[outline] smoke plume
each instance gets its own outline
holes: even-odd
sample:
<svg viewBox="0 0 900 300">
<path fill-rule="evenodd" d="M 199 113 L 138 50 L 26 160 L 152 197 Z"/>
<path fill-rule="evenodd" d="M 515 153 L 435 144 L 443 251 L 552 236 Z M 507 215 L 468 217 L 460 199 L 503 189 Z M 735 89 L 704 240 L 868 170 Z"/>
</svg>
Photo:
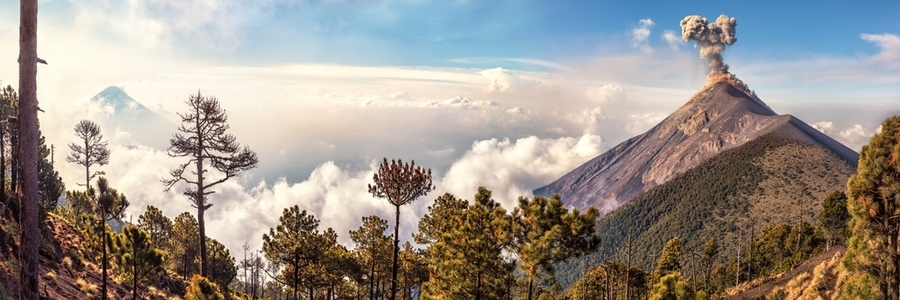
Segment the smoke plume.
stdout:
<svg viewBox="0 0 900 300">
<path fill-rule="evenodd" d="M 709 73 L 710 77 L 728 73 L 728 65 L 724 64 L 721 53 L 725 48 L 725 46 L 734 44 L 737 40 L 735 36 L 735 28 L 737 25 L 735 18 L 729 18 L 723 14 L 716 19 L 715 23 L 709 23 L 706 18 L 695 15 L 685 17 L 680 23 L 682 30 L 682 38 L 686 41 L 695 40 L 700 49 L 700 57 L 709 59 Z"/>
</svg>

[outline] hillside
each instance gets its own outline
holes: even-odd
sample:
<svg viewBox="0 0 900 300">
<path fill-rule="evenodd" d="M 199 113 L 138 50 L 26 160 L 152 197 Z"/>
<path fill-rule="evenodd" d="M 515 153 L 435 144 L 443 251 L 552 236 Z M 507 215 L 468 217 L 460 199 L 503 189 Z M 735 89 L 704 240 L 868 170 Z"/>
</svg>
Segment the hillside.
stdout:
<svg viewBox="0 0 900 300">
<path fill-rule="evenodd" d="M 585 267 L 596 265 L 613 255 L 621 262 L 624 249 L 623 243 L 631 232 L 634 263 L 651 270 L 665 242 L 675 236 L 685 241 L 685 248 L 696 246 L 709 237 L 716 237 L 722 247 L 719 260 L 733 259 L 736 255 L 739 243 L 745 243 L 754 232 L 758 233 L 766 224 L 779 223 L 795 224 L 800 220 L 812 223 L 821 206 L 820 202 L 830 192 L 843 189 L 849 176 L 855 171 L 855 166 L 808 134 L 802 123 L 791 116 L 781 116 L 763 135 L 741 146 L 725 151 L 637 197 L 627 204 L 599 220 L 597 231 L 605 249 L 560 266 L 559 280 L 566 286 L 578 278 Z"/>
<path fill-rule="evenodd" d="M 102 283 L 100 261 L 98 255 L 82 248 L 84 237 L 80 231 L 75 229 L 62 218 L 52 213 L 46 217 L 41 227 L 40 262 L 40 282 L 42 299 L 93 299 L 97 297 Z M 10 201 L 11 206 L 0 211 L 0 263 L 0 299 L 17 299 L 19 294 L 18 259 L 18 224 L 13 216 L 16 212 L 15 201 Z M 154 288 L 143 287 L 139 294 L 146 299 L 181 299 L 173 294 L 183 294 L 184 285 L 181 281 L 166 275 L 157 280 L 159 285 L 168 286 L 174 293 Z M 107 282 L 110 299 L 123 299 L 131 297 L 130 289 L 110 278 Z"/>
<path fill-rule="evenodd" d="M 782 132 L 785 137 L 823 146 L 828 151 L 850 164 L 856 162 L 856 153 L 789 115 L 778 115 L 733 77 L 725 77 L 708 83 L 684 105 L 660 123 L 645 133 L 624 142 L 579 167 L 544 187 L 535 190 L 533 194 L 548 196 L 559 192 L 567 206 L 583 210 L 590 206 L 597 207 L 603 213 L 608 213 L 657 186 L 667 182 L 724 151 L 738 147 L 785 126 L 794 127 L 790 132 Z"/>
</svg>

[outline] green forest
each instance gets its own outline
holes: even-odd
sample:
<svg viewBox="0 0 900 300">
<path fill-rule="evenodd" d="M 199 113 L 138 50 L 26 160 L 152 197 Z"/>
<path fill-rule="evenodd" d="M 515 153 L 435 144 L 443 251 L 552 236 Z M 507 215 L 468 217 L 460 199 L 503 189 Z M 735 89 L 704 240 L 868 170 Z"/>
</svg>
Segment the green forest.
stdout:
<svg viewBox="0 0 900 300">
<path fill-rule="evenodd" d="M 340 233 L 320 226 L 320 218 L 296 206 L 285 207 L 277 225 L 262 236 L 262 248 L 232 254 L 223 244 L 205 233 L 204 212 L 215 208 L 209 197 L 217 185 L 257 167 L 257 155 L 228 132 L 227 115 L 215 97 L 196 94 L 186 99 L 181 125 L 173 135 L 168 154 L 184 162 L 164 175 L 160 188 L 179 188 L 195 208 L 170 219 L 155 206 L 146 206 L 134 225 L 122 220 L 130 203 L 126 192 L 114 189 L 115 182 L 98 169 L 110 163 L 108 146 L 97 124 L 87 119 L 75 124 L 74 131 L 80 142 L 70 144 L 66 162 L 84 167 L 84 183 L 67 189 L 53 167 L 55 147 L 39 142 L 40 264 L 58 266 L 40 274 L 41 297 L 52 298 L 46 287 L 58 286 L 64 272 L 73 276 L 80 297 L 107 299 L 570 299 L 716 299 L 728 296 L 728 290 L 790 270 L 809 258 L 833 248 L 848 248 L 842 265 L 851 274 L 839 294 L 849 299 L 898 298 L 900 259 L 898 241 L 900 190 L 900 117 L 889 118 L 861 153 L 857 173 L 851 177 L 846 190 L 833 191 L 818 203 L 814 222 L 770 223 L 758 231 L 742 232 L 746 239 L 731 241 L 705 235 L 704 226 L 713 221 L 719 230 L 735 232 L 741 229 L 721 222 L 747 212 L 749 204 L 735 196 L 753 191 L 768 174 L 752 163 L 757 156 L 796 142 L 776 135 L 765 136 L 725 153 L 650 191 L 602 219 L 595 207 L 584 211 L 566 209 L 560 197 L 521 197 L 510 212 L 493 199 L 491 191 L 483 187 L 469 195 L 439 194 L 418 222 L 418 232 L 400 232 L 398 224 L 403 206 L 424 197 L 434 190 L 431 171 L 410 161 L 384 159 L 368 188 L 368 193 L 395 206 L 395 216 L 359 216 L 363 224 L 358 229 Z M 14 249 L 19 249 L 21 228 L 19 196 L 12 192 L 21 182 L 17 155 L 6 154 L 19 147 L 19 127 L 14 123 L 0 123 L 0 180 L 3 185 L 0 234 L 5 260 L 3 267 L 9 277 L 22 278 Z M 0 95 L 0 119 L 16 114 L 19 102 L 15 90 L 6 86 Z M 0 298 L 16 297 L 20 282 L 0 284 Z M 337 242 L 339 235 L 348 235 L 354 246 L 349 248 Z M 400 235 L 413 236 L 415 243 L 400 243 Z M 726 243 L 738 245 L 734 253 L 724 253 Z"/>
</svg>

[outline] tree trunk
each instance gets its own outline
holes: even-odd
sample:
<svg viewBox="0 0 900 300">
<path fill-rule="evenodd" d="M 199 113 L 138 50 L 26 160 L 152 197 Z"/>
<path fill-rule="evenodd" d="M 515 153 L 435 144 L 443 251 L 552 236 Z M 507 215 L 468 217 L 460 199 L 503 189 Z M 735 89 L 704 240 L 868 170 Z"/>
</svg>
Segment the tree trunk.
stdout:
<svg viewBox="0 0 900 300">
<path fill-rule="evenodd" d="M 137 300 L 137 292 L 138 278 L 137 274 L 138 272 L 137 263 L 133 262 L 132 261 L 132 265 L 133 273 L 132 271 L 133 287 L 133 295 L 132 300 Z M 133 258 L 136 258 L 136 254 L 137 250 L 132 245 L 133 254 Z"/>
<path fill-rule="evenodd" d="M 375 249 L 373 245 L 373 251 L 371 258 L 372 261 L 370 271 L 370 278 L 369 276 L 370 284 L 370 300 L 375 300 L 375 255 L 374 251 Z"/>
<path fill-rule="evenodd" d="M 0 127 L 0 203 L 6 204 L 7 200 L 6 187 L 6 173 L 7 169 L 6 160 L 6 144 L 4 140 L 5 138 L 6 132 L 9 127 L 8 124 L 6 126 Z"/>
<path fill-rule="evenodd" d="M 37 51 L 37 22 L 38 0 L 20 0 L 20 27 L 19 78 L 20 108 L 18 113 L 19 129 L 19 134 L 22 138 L 23 144 L 18 149 L 18 155 L 24 166 L 24 181 L 20 200 L 21 214 L 20 277 L 21 299 L 39 299 L 39 234 L 37 183 L 38 151 L 37 146 L 38 140 L 37 99 L 36 95 Z"/>
<path fill-rule="evenodd" d="M 529 276 L 529 280 L 527 290 L 527 300 L 532 300 L 532 294 L 533 282 L 533 278 Z"/>
<path fill-rule="evenodd" d="M 396 288 L 398 268 L 399 250 L 399 229 L 400 205 L 395 205 L 396 211 L 394 233 L 394 242 L 393 257 L 392 278 L 389 299 L 391 300 L 395 300 L 396 294 Z"/>
<path fill-rule="evenodd" d="M 106 219 L 106 216 L 102 216 L 99 224 L 101 237 L 103 241 L 102 244 L 102 263 L 101 261 L 102 269 L 102 278 L 101 299 L 107 299 L 107 272 L 108 268 L 107 247 L 107 236 L 106 236 L 104 220 Z"/>
<path fill-rule="evenodd" d="M 196 112 L 196 117 L 198 146 L 196 156 L 197 160 L 196 164 L 198 180 L 197 181 L 197 188 L 195 196 L 195 203 L 198 209 L 198 222 L 199 228 L 201 271 L 201 276 L 206 277 L 207 275 L 207 252 L 205 240 L 206 237 L 205 232 L 204 212 L 208 207 L 205 202 L 205 197 L 203 181 L 204 178 L 203 161 L 204 150 L 203 145 L 203 138 L 200 126 L 201 122 L 199 108 Z"/>
</svg>

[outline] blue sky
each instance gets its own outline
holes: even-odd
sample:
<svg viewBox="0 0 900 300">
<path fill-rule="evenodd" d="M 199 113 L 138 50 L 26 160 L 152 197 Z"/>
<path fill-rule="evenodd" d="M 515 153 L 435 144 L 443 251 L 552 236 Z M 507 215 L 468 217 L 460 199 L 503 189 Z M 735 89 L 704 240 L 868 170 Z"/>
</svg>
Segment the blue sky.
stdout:
<svg viewBox="0 0 900 300">
<path fill-rule="evenodd" d="M 262 233 L 275 224 L 282 208 L 298 203 L 341 233 L 358 226 L 362 215 L 392 216 L 392 206 L 367 195 L 365 187 L 381 157 L 411 159 L 436 171 L 438 190 L 468 197 L 485 184 L 505 206 L 628 138 L 646 131 L 688 100 L 706 81 L 706 65 L 691 42 L 681 41 L 680 20 L 693 13 L 713 20 L 722 13 L 737 19 L 737 42 L 723 52 L 725 64 L 778 113 L 796 116 L 857 151 L 876 131 L 882 119 L 900 111 L 900 1 L 871 1 L 859 6 L 837 1 L 457 1 L 127 0 L 40 0 L 39 55 L 51 64 L 39 67 L 38 80 L 42 130 L 52 144 L 63 145 L 74 141 L 72 127 L 80 119 L 93 119 L 103 125 L 113 112 L 109 107 L 86 101 L 108 86 L 115 85 L 157 113 L 174 121 L 187 96 L 198 91 L 217 97 L 229 113 L 232 132 L 260 155 L 260 166 L 239 179 L 227 182 L 213 197 L 216 205 L 207 215 L 211 235 L 236 252 L 245 241 L 256 247 Z M 191 207 L 180 193 L 152 184 L 180 162 L 167 157 L 162 149 L 136 143 L 132 136 L 142 134 L 105 126 L 113 155 L 105 170 L 115 186 L 132 200 L 131 214 L 141 214 L 146 205 L 158 205 L 170 218 Z M 3 0 L 0 4 L 0 81 L 17 86 L 18 2 Z M 412 231 L 434 195 L 408 206 L 401 222 L 404 231 Z M 81 170 L 57 158 L 57 167 L 71 188 Z M 251 225 L 233 229 L 235 222 Z M 175 131 L 174 127 L 147 130 Z"/>
</svg>

